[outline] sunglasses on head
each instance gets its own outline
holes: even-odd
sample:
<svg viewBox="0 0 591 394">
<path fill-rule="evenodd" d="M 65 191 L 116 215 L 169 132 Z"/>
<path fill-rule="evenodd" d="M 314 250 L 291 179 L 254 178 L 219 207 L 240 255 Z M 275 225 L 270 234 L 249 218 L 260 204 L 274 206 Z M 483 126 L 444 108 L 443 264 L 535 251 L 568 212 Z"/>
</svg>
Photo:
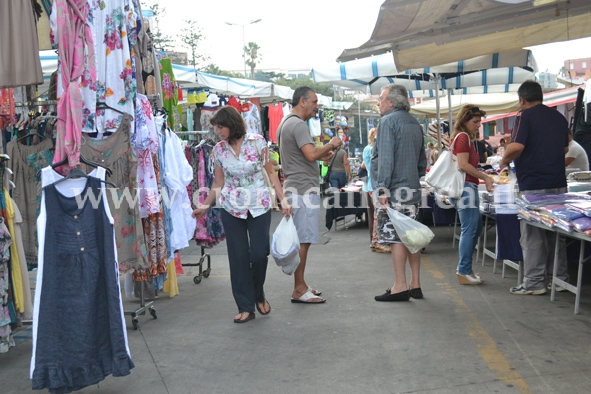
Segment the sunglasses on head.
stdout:
<svg viewBox="0 0 591 394">
<path fill-rule="evenodd" d="M 474 114 L 478 113 L 478 115 L 481 111 L 479 107 L 474 107 L 469 110 L 469 113 Z"/>
</svg>

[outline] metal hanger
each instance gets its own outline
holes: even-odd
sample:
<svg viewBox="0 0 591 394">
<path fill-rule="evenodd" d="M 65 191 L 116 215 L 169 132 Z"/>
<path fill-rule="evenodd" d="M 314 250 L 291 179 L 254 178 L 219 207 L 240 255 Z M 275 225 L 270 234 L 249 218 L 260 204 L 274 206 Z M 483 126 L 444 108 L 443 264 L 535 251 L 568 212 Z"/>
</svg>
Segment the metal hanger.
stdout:
<svg viewBox="0 0 591 394">
<path fill-rule="evenodd" d="M 91 161 L 87 159 L 82 155 L 80 155 L 80 162 L 94 168 L 101 167 L 105 168 L 107 176 L 112 176 L 112 170 L 108 167 Z M 63 165 L 68 164 L 68 158 L 64 158 L 64 159 L 57 163 L 52 164 L 51 167 L 54 169 Z"/>
<path fill-rule="evenodd" d="M 96 109 L 109 109 L 116 112 L 121 114 L 125 116 L 126 115 L 132 116 L 118 109 L 112 107 L 104 102 L 97 102 L 96 107 Z"/>
<path fill-rule="evenodd" d="M 53 185 L 56 185 L 64 181 L 69 179 L 80 178 L 87 178 L 90 176 L 84 172 L 84 171 L 77 167 L 73 169 L 72 169 L 66 176 L 54 182 L 53 181 Z M 102 182 L 115 188 L 117 188 L 117 187 L 114 183 L 105 180 L 99 179 Z"/>
</svg>

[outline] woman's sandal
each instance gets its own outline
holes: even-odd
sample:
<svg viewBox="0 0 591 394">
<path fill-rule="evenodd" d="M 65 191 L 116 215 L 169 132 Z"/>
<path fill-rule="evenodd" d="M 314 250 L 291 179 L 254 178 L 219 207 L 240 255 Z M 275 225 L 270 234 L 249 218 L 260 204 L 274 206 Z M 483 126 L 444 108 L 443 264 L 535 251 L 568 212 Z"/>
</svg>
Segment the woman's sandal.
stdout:
<svg viewBox="0 0 591 394">
<path fill-rule="evenodd" d="M 271 311 L 271 307 L 270 303 L 266 300 L 265 299 L 262 303 L 264 306 L 265 302 L 268 306 L 268 308 L 267 312 L 263 312 L 261 308 L 259 306 L 259 302 L 255 303 L 256 308 L 261 315 L 268 315 Z"/>
<path fill-rule="evenodd" d="M 234 323 L 245 323 L 251 320 L 255 319 L 256 316 L 254 312 L 244 312 L 240 313 L 240 315 L 241 318 L 243 313 L 248 313 L 248 315 L 246 319 L 235 318 L 234 321 Z"/>
</svg>

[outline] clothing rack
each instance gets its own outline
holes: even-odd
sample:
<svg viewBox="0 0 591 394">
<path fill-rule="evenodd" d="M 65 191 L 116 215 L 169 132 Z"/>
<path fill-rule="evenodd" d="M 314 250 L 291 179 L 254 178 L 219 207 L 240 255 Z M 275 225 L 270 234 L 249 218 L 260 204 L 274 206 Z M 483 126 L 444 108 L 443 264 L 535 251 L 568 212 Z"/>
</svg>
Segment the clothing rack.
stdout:
<svg viewBox="0 0 591 394">
<path fill-rule="evenodd" d="M 44 106 L 57 105 L 59 102 L 56 100 L 46 100 L 40 101 L 32 100 L 34 101 L 18 102 L 15 103 L 15 107 L 25 107 Z"/>
<path fill-rule="evenodd" d="M 180 135 L 204 135 L 210 133 L 210 131 L 208 130 L 204 130 L 200 131 L 175 131 L 175 134 Z"/>
<path fill-rule="evenodd" d="M 194 284 L 199 284 L 203 278 L 208 278 L 211 272 L 211 257 L 209 253 L 205 253 L 205 247 L 201 245 L 201 255 L 198 263 L 194 263 L 180 264 L 184 267 L 187 266 L 192 267 L 199 266 L 199 273 L 193 278 Z M 207 269 L 203 271 L 203 264 L 206 258 L 207 260 Z"/>
<path fill-rule="evenodd" d="M 131 317 L 132 323 L 134 330 L 138 330 L 139 326 L 139 322 L 138 317 L 141 314 L 145 314 L 146 310 L 148 310 L 154 319 L 157 319 L 156 311 L 153 305 L 154 301 L 145 302 L 144 291 L 144 282 L 139 282 L 140 303 L 139 307 L 132 311 L 124 311 L 124 315 L 130 315 Z"/>
</svg>

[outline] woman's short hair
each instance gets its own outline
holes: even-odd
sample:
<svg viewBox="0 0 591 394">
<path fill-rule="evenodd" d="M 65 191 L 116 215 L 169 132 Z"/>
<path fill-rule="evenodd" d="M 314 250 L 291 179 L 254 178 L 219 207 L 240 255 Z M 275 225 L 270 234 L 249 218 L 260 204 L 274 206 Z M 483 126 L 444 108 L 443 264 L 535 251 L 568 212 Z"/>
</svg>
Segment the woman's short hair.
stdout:
<svg viewBox="0 0 591 394">
<path fill-rule="evenodd" d="M 210 119 L 210 123 L 214 126 L 221 126 L 228 127 L 230 131 L 229 136 L 227 140 L 229 143 L 239 139 L 246 134 L 246 125 L 241 115 L 234 107 L 228 105 L 219 109 Z"/>
</svg>

